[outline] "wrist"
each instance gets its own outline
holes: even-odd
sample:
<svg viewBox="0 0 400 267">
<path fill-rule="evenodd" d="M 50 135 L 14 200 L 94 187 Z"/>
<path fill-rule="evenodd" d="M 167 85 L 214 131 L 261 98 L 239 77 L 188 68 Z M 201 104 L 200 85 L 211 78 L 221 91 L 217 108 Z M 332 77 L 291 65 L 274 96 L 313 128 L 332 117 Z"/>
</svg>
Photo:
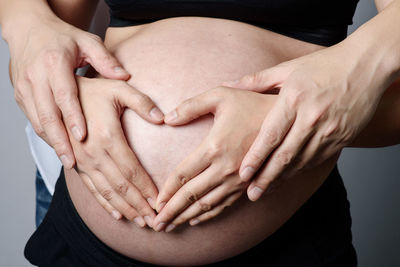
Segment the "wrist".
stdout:
<svg viewBox="0 0 400 267">
<path fill-rule="evenodd" d="M 389 5 L 379 14 L 363 25 L 352 34 L 347 37 L 340 45 L 343 45 L 351 49 L 351 57 L 359 60 L 363 65 L 359 64 L 363 69 L 366 65 L 366 71 L 370 71 L 377 79 L 383 79 L 385 89 L 388 85 L 389 86 L 400 73 L 400 31 L 397 27 L 400 23 L 400 1 L 394 1 Z"/>
</svg>

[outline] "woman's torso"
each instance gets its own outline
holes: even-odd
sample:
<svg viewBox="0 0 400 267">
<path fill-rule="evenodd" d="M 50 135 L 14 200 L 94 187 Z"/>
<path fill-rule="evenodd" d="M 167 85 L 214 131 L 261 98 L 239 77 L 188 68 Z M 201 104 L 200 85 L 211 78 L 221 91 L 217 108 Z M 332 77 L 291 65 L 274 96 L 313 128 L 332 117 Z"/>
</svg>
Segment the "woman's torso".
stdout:
<svg viewBox="0 0 400 267">
<path fill-rule="evenodd" d="M 190 17 L 168 19 L 145 25 L 122 28 L 110 28 L 107 33 L 105 44 L 116 56 L 132 76 L 128 83 L 150 96 L 164 112 L 168 112 L 185 99 L 217 86 L 223 81 L 237 79 L 246 74 L 270 67 L 282 62 L 317 50 L 322 47 L 293 39 L 244 23 L 221 19 Z M 84 221 L 98 238 L 113 249 L 129 257 L 146 262 L 165 265 L 189 265 L 210 263 L 239 254 L 265 239 L 284 223 L 317 189 L 336 163 L 332 161 L 320 167 L 291 180 L 273 194 L 266 196 L 252 204 L 244 197 L 217 218 L 207 223 L 194 227 L 184 226 L 171 233 L 157 233 L 149 229 L 139 229 L 132 223 L 124 221 L 114 221 L 94 199 L 74 172 L 66 172 L 67 184 L 76 209 Z M 172 169 L 199 144 L 206 135 L 212 125 L 212 117 L 209 116 L 183 127 L 176 128 L 151 125 L 141 119 L 131 111 L 126 111 L 123 120 L 128 139 L 137 156 L 160 190 Z"/>
<path fill-rule="evenodd" d="M 329 46 L 341 41 L 347 36 L 347 26 L 352 24 L 352 20 L 358 0 L 330 0 L 326 1 L 312 0 L 282 0 L 278 1 L 270 0 L 105 0 L 110 8 L 110 26 L 115 27 L 130 26 L 152 22 L 166 18 L 186 16 L 209 17 L 230 19 L 256 25 L 269 30 L 298 39 L 322 45 Z"/>
</svg>

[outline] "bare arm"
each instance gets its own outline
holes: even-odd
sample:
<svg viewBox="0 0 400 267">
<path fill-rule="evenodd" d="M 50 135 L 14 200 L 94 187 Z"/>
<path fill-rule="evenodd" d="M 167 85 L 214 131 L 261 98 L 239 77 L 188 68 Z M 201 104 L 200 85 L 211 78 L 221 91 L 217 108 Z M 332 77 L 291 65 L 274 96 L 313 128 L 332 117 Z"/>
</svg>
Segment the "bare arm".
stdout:
<svg viewBox="0 0 400 267">
<path fill-rule="evenodd" d="M 82 110 L 74 69 L 90 64 L 103 77 L 113 80 L 127 80 L 130 76 L 116 59 L 105 47 L 101 38 L 84 30 L 89 28 L 98 0 L 61 0 L 51 1 L 40 0 L 30 1 L 16 0 L 10 1 L 0 0 L 0 19 L 3 37 L 9 45 L 11 62 L 10 67 L 10 75 L 15 91 L 16 101 L 31 123 L 36 133 L 54 149 L 66 169 L 72 168 L 77 163 L 77 168 L 86 173 L 88 178 L 99 177 L 99 170 L 105 179 L 91 181 L 91 191 L 95 194 L 100 195 L 99 191 L 107 196 L 107 191 L 101 191 L 108 179 L 113 179 L 114 183 L 126 185 L 131 177 L 142 169 L 138 162 L 132 162 L 133 154 L 124 138 L 115 138 L 108 142 L 95 141 L 96 134 L 87 135 L 86 121 Z M 117 194 L 110 205 L 104 198 L 100 202 L 116 219 L 133 213 L 137 206 L 136 200 L 140 197 L 147 199 L 155 199 L 158 194 L 154 185 L 128 195 Z M 160 123 L 163 119 L 163 115 L 155 106 L 151 99 L 136 92 L 136 97 L 141 99 L 141 104 L 135 105 L 143 116 L 151 117 L 151 122 Z M 101 128 L 107 133 L 118 130 L 119 120 L 109 114 L 108 120 L 107 129 Z M 116 143 L 121 144 L 119 151 L 131 151 L 130 159 L 123 153 L 110 154 L 107 148 L 114 147 Z M 96 96 L 109 104 L 113 103 L 108 98 L 99 92 Z M 152 181 L 146 177 L 134 181 L 140 182 L 147 178 L 148 186 Z M 117 167 L 124 172 L 119 175 L 114 171 Z M 76 144 L 72 150 L 70 139 Z M 102 164 L 94 166 L 96 161 L 102 161 Z M 84 145 L 92 142 L 96 144 L 91 146 Z M 97 155 L 94 160 L 89 155 Z M 141 203 L 142 207 L 150 205 Z M 142 196 L 139 194 L 146 190 Z"/>
</svg>

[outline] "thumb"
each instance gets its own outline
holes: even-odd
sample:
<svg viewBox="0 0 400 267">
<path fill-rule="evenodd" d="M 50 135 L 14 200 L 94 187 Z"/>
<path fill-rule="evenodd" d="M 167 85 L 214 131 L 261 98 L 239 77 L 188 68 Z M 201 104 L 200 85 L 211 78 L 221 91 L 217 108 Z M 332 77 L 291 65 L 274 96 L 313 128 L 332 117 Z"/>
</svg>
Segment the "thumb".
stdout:
<svg viewBox="0 0 400 267">
<path fill-rule="evenodd" d="M 101 75 L 105 78 L 111 79 L 126 80 L 130 79 L 130 74 L 126 71 L 118 61 L 105 47 L 101 39 L 102 38 L 86 38 L 84 42 L 80 41 L 80 48 L 86 62 L 87 62 Z"/>
<path fill-rule="evenodd" d="M 243 76 L 240 80 L 233 81 L 229 81 L 222 83 L 223 86 L 232 87 L 234 88 L 246 90 L 258 92 L 263 92 L 278 88 L 283 82 L 287 76 L 287 71 L 277 66 L 271 68 Z"/>
<path fill-rule="evenodd" d="M 193 97 L 186 100 L 180 104 L 172 111 L 166 114 L 164 121 L 166 124 L 173 125 L 180 125 L 185 124 L 198 118 L 203 115 L 210 113 L 215 113 L 216 108 L 218 100 L 218 98 L 214 93 L 218 90 L 212 89 Z"/>
</svg>

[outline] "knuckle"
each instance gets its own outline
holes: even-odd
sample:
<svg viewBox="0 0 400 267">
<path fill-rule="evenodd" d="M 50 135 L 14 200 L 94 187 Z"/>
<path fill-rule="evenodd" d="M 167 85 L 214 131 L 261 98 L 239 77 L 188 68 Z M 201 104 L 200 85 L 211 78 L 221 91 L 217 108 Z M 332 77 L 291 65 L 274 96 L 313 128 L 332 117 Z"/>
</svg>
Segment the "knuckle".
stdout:
<svg viewBox="0 0 400 267">
<path fill-rule="evenodd" d="M 211 210 L 212 209 L 212 205 L 204 201 L 198 200 L 200 201 L 197 201 L 199 207 L 201 211 L 206 212 Z"/>
<path fill-rule="evenodd" d="M 122 196 L 126 196 L 129 189 L 129 184 L 126 182 L 124 181 L 117 184 L 115 189 L 118 194 Z"/>
<path fill-rule="evenodd" d="M 38 112 L 38 117 L 40 122 L 45 128 L 53 125 L 57 123 L 58 119 L 59 119 L 58 116 L 50 112 L 44 111 L 40 111 L 42 112 Z"/>
<path fill-rule="evenodd" d="M 129 182 L 133 174 L 134 170 L 134 168 L 130 167 L 124 167 L 122 168 L 121 169 L 122 173 L 125 178 L 126 178 Z"/>
<path fill-rule="evenodd" d="M 63 120 L 66 124 L 67 125 L 71 125 L 75 120 L 76 122 L 76 118 L 78 118 L 78 114 L 77 114 L 72 111 L 66 111 L 62 113 Z"/>
<path fill-rule="evenodd" d="M 184 192 L 185 199 L 190 203 L 192 204 L 193 203 L 197 201 L 198 199 L 198 195 L 195 193 L 187 189 L 185 189 Z"/>
<path fill-rule="evenodd" d="M 56 49 L 46 49 L 43 53 L 43 60 L 46 66 L 51 67 L 53 67 L 60 61 L 61 57 L 61 52 Z"/>
<path fill-rule="evenodd" d="M 32 126 L 34 130 L 37 135 L 43 138 L 44 136 L 45 138 L 45 133 L 44 129 L 40 124 L 36 123 L 32 123 Z"/>
<path fill-rule="evenodd" d="M 90 193 L 91 193 L 96 196 L 97 195 L 99 194 L 97 190 L 95 190 L 97 189 L 91 186 L 87 186 L 88 189 Z"/>
<path fill-rule="evenodd" d="M 134 182 L 138 176 L 138 172 L 137 168 L 128 168 L 125 173 L 126 177 L 128 181 Z"/>
<path fill-rule="evenodd" d="M 52 143 L 52 146 L 56 152 L 58 156 L 65 154 L 63 153 L 67 151 L 67 147 L 66 143 L 61 140 L 57 140 Z"/>
<path fill-rule="evenodd" d="M 280 141 L 280 137 L 276 131 L 272 130 L 264 130 L 264 131 L 262 134 L 263 138 L 261 139 L 262 143 L 263 146 L 270 147 L 274 147 L 278 145 Z"/>
<path fill-rule="evenodd" d="M 23 76 L 27 81 L 32 82 L 34 81 L 34 76 L 35 76 L 34 72 L 34 68 L 30 66 L 28 66 L 23 73 Z"/>
<path fill-rule="evenodd" d="M 226 176 L 234 173 L 237 172 L 240 166 L 240 162 L 239 164 L 235 162 L 229 162 L 224 166 L 224 170 L 223 174 Z"/>
<path fill-rule="evenodd" d="M 186 184 L 188 180 L 186 175 L 182 174 L 178 174 L 175 179 L 176 179 L 178 185 L 182 186 Z"/>
<path fill-rule="evenodd" d="M 285 100 L 286 100 L 286 104 L 288 108 L 292 109 L 296 109 L 299 105 L 304 99 L 305 95 L 305 91 L 304 90 L 300 88 L 296 88 L 296 89 L 291 90 L 289 94 L 287 96 Z"/>
<path fill-rule="evenodd" d="M 100 193 L 102 197 L 108 201 L 109 201 L 113 198 L 113 194 L 112 190 L 108 189 L 103 189 Z"/>
<path fill-rule="evenodd" d="M 221 143 L 217 142 L 212 142 L 209 146 L 205 154 L 205 159 L 208 160 L 212 160 L 219 156 L 223 153 L 224 149 L 223 145 Z"/>
<path fill-rule="evenodd" d="M 61 106 L 61 105 L 70 103 L 74 96 L 72 92 L 73 91 L 66 88 L 59 88 L 56 92 L 54 96 L 55 101 L 57 105 Z"/>
<path fill-rule="evenodd" d="M 278 164 L 282 166 L 286 166 L 290 164 L 292 161 L 293 157 L 293 153 L 289 151 L 281 151 L 276 154 L 275 159 Z"/>
</svg>

